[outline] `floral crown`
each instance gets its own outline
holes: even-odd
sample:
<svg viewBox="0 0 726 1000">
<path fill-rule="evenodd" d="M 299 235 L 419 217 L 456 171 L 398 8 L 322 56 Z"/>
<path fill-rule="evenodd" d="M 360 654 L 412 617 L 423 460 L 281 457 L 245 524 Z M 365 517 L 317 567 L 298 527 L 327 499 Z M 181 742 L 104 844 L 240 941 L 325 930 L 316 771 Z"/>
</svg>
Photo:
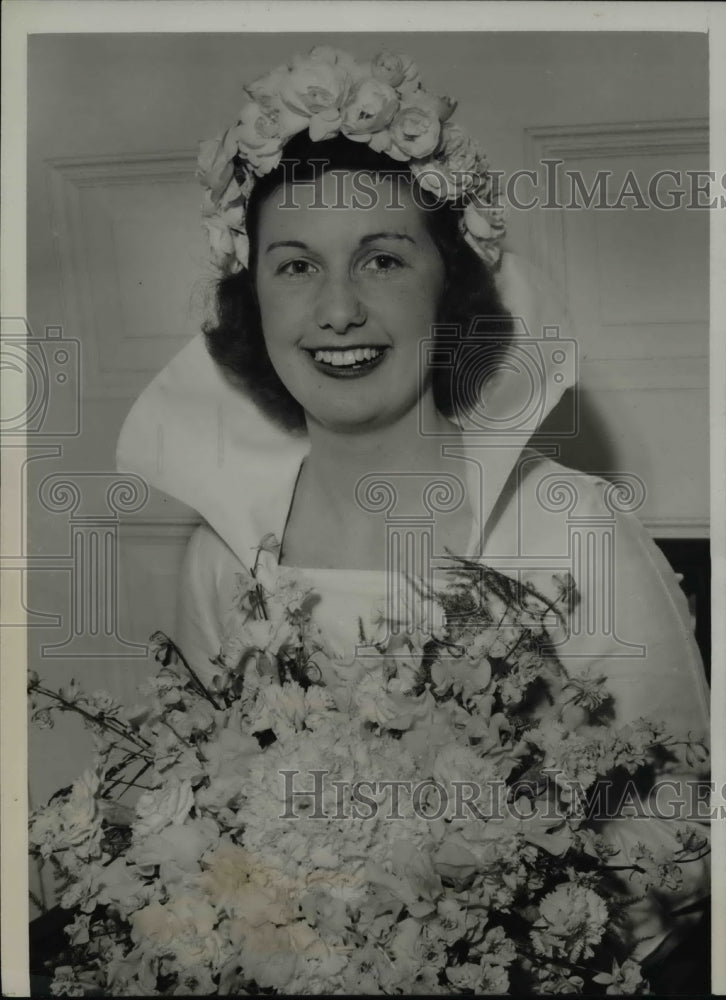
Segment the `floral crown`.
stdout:
<svg viewBox="0 0 726 1000">
<path fill-rule="evenodd" d="M 490 267 L 498 267 L 505 230 L 504 209 L 495 203 L 497 194 L 486 156 L 474 140 L 449 119 L 457 104 L 448 97 L 435 97 L 423 88 L 417 68 L 408 56 L 381 52 L 368 62 L 359 62 L 341 50 L 318 45 L 306 56 L 299 55 L 245 87 L 240 119 L 219 138 L 201 142 L 196 176 L 204 187 L 203 216 L 215 264 L 229 273 L 248 267 L 249 244 L 245 224 L 247 205 L 256 180 L 279 166 L 285 142 L 306 129 L 312 141 L 323 141 L 341 135 L 401 162 L 408 162 L 416 184 L 439 200 L 457 203 L 463 210 L 458 224 L 467 242 Z"/>
</svg>

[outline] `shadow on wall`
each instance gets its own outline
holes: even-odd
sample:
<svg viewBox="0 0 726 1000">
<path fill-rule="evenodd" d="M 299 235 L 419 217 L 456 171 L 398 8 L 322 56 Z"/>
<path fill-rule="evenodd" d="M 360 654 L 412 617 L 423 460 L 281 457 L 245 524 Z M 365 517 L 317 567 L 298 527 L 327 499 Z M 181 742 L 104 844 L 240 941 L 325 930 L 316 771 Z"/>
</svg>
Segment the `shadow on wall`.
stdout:
<svg viewBox="0 0 726 1000">
<path fill-rule="evenodd" d="M 560 402 L 543 422 L 530 440 L 534 448 L 556 445 L 560 450 L 555 460 L 568 467 L 605 476 L 624 471 L 617 464 L 617 448 L 600 414 L 589 399 L 587 391 L 579 388 L 579 427 L 577 435 L 569 438 L 561 436 L 567 431 L 573 410 L 573 389 L 567 390 Z M 684 538 L 660 537 L 655 534 L 654 540 L 666 557 L 675 573 L 680 577 L 680 584 L 687 598 L 693 622 L 694 635 L 702 657 L 707 680 L 710 685 L 711 645 L 711 618 L 710 585 L 711 576 L 710 543 L 708 538 Z"/>
<path fill-rule="evenodd" d="M 542 423 L 531 439 L 531 445 L 536 448 L 545 445 L 557 445 L 560 450 L 556 460 L 566 466 L 586 472 L 595 472 L 602 474 L 621 471 L 616 464 L 617 452 L 601 416 L 589 400 L 587 391 L 576 387 L 567 390 L 558 404 Z M 565 437 L 575 404 L 573 397 L 576 390 L 579 394 L 579 410 L 578 433 L 572 437 Z"/>
</svg>

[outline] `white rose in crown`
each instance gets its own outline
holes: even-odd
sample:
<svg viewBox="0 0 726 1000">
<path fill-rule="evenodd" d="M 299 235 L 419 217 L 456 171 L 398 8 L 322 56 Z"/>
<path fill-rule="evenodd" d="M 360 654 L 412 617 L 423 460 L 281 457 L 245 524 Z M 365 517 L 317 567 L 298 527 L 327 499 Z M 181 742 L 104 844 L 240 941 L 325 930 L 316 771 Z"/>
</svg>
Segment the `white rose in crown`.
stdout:
<svg viewBox="0 0 726 1000">
<path fill-rule="evenodd" d="M 399 99 L 394 89 L 385 82 L 371 77 L 358 82 L 354 87 L 343 112 L 342 133 L 352 140 L 370 142 L 374 134 L 379 132 L 390 123 L 399 107 Z"/>
<path fill-rule="evenodd" d="M 341 68 L 319 59 L 299 56 L 293 59 L 289 74 L 281 81 L 280 98 L 284 105 L 297 115 L 307 119 L 310 137 L 314 142 L 334 137 L 340 129 L 342 122 L 341 108 L 347 99 L 351 84 L 348 74 Z"/>
<path fill-rule="evenodd" d="M 414 158 L 419 159 L 431 155 L 437 147 L 441 132 L 441 122 L 453 112 L 453 105 L 444 98 L 437 98 L 423 90 L 419 90 L 405 97 L 389 128 L 391 145 L 386 151 L 392 158 L 404 161 Z"/>
<path fill-rule="evenodd" d="M 242 107 L 238 124 L 230 132 L 240 156 L 248 162 L 257 175 L 262 176 L 275 168 L 280 161 L 282 146 L 285 140 L 281 132 L 279 116 L 264 109 L 255 101 L 250 99 Z"/>
<path fill-rule="evenodd" d="M 456 124 L 446 121 L 442 126 L 440 143 L 436 150 L 430 157 L 412 164 L 411 170 L 421 186 L 440 199 L 455 200 L 473 189 L 480 189 L 488 169 L 488 162 L 485 155 L 476 142 L 462 129 Z"/>
<path fill-rule="evenodd" d="M 485 191 L 479 190 L 469 196 L 464 212 L 463 221 L 469 235 L 476 240 L 485 240 L 497 237 L 505 229 L 506 219 L 506 214 L 504 206 L 490 203 L 490 191 L 488 187 Z"/>
<path fill-rule="evenodd" d="M 415 64 L 409 56 L 393 54 L 385 51 L 378 54 L 371 62 L 371 73 L 377 79 L 383 81 L 403 94 L 412 92 L 418 89 L 421 85 L 419 73 Z"/>
</svg>

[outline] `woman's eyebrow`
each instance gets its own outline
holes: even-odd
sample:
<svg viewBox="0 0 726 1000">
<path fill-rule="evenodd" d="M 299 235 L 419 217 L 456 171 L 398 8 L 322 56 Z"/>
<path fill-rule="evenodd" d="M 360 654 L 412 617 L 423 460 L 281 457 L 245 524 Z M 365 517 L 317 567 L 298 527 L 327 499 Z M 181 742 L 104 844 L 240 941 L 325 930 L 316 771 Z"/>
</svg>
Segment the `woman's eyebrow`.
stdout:
<svg viewBox="0 0 726 1000">
<path fill-rule="evenodd" d="M 360 245 L 365 246 L 383 239 L 405 240 L 415 245 L 415 241 L 409 234 L 390 231 L 382 231 L 377 233 L 367 234 L 360 239 Z M 302 241 L 296 240 L 282 240 L 270 242 L 265 251 L 267 253 L 278 248 L 295 248 L 309 251 L 309 246 Z"/>
<path fill-rule="evenodd" d="M 415 241 L 409 234 L 390 231 L 382 231 L 376 233 L 368 234 L 362 237 L 360 241 L 360 245 L 367 245 L 370 243 L 375 242 L 381 239 L 390 239 L 405 240 L 415 244 Z"/>
<path fill-rule="evenodd" d="M 270 243 L 267 247 L 265 252 L 268 253 L 276 248 L 285 247 L 289 247 L 306 250 L 310 249 L 304 242 L 296 240 L 283 240 L 281 241 L 275 241 Z"/>
</svg>

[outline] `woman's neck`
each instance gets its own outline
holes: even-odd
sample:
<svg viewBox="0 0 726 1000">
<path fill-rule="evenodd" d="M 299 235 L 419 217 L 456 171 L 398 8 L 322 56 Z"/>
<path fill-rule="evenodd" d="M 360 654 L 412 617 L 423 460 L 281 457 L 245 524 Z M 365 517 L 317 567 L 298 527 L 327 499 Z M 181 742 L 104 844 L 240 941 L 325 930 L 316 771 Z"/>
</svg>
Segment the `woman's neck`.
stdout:
<svg viewBox="0 0 726 1000">
<path fill-rule="evenodd" d="M 389 476 L 398 492 L 404 489 L 410 474 L 431 475 L 454 471 L 457 461 L 444 455 L 442 445 L 460 443 L 461 433 L 453 423 L 433 408 L 432 399 L 429 414 L 421 421 L 419 408 L 414 408 L 402 416 L 396 423 L 377 428 L 366 428 L 344 433 L 309 421 L 308 430 L 311 446 L 305 465 L 305 474 L 309 485 L 313 485 L 324 494 L 329 509 L 345 512 L 351 508 L 351 502 L 356 495 L 356 487 L 363 477 L 380 472 L 382 480 Z M 426 427 L 427 433 L 421 433 L 421 426 Z"/>
<path fill-rule="evenodd" d="M 419 421 L 419 412 L 415 408 L 394 424 L 345 434 L 310 422 L 309 431 L 311 447 L 300 472 L 283 540 L 281 560 L 290 566 L 356 569 L 383 569 L 387 564 L 389 526 L 394 525 L 417 537 L 434 531 L 436 552 L 450 551 L 467 554 L 475 520 L 467 486 L 467 467 L 464 459 L 445 454 L 444 445 L 461 445 L 461 433 L 455 425 L 434 410 L 432 402 L 425 421 Z"/>
</svg>

